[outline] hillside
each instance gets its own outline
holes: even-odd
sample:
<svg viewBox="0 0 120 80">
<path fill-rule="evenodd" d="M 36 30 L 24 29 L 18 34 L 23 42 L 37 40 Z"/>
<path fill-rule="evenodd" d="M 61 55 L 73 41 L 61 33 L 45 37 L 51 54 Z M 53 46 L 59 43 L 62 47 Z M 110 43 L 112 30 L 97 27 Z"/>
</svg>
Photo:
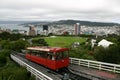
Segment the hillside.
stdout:
<svg viewBox="0 0 120 80">
<path fill-rule="evenodd" d="M 58 20 L 60 21 L 47 22 L 38 22 L 28 23 L 30 24 L 39 25 L 37 26 L 46 25 L 44 24 L 49 25 L 64 25 L 62 24 L 69 25 L 74 25 L 76 23 L 80 23 L 81 25 L 90 26 L 116 26 L 114 25 L 119 26 L 120 26 L 120 24 L 116 23 L 112 23 L 100 22 L 94 22 L 88 21 L 74 20 Z M 26 24 L 25 23 L 25 25 L 26 25 Z"/>
<path fill-rule="evenodd" d="M 120 26 L 120 24 L 116 23 L 114 23 L 108 22 L 110 23 L 106 22 L 95 22 L 89 21 L 75 20 L 61 20 L 57 21 L 0 21 L 0 24 L 21 24 L 27 26 L 30 24 L 37 25 L 35 26 L 48 25 L 63 25 L 61 24 L 70 25 L 74 25 L 76 23 L 80 23 L 81 25 L 90 26 L 116 26 L 114 25 L 119 26 Z"/>
<path fill-rule="evenodd" d="M 116 23 L 112 23 L 100 22 L 95 22 L 87 21 L 73 20 L 61 20 L 59 21 L 58 21 L 50 23 L 51 25 L 55 24 L 53 25 L 57 24 L 56 25 L 62 24 L 73 25 L 76 23 L 80 23 L 81 25 L 92 26 L 116 26 L 114 25 L 119 26 L 120 26 L 120 24 Z"/>
</svg>

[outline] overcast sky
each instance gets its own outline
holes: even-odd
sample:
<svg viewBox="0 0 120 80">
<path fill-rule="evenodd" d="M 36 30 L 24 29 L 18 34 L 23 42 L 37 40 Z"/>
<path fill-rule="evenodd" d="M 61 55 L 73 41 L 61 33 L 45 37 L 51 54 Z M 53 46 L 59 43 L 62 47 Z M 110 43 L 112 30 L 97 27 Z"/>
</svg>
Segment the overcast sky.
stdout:
<svg viewBox="0 0 120 80">
<path fill-rule="evenodd" d="M 33 21 L 49 21 L 60 20 L 64 19 L 64 20 L 68 19 L 81 20 L 98 21 L 113 22 L 119 22 L 120 24 L 120 0 L 0 0 L 0 21 L 10 20 L 17 21 L 15 20 L 22 21 L 28 20 Z"/>
</svg>

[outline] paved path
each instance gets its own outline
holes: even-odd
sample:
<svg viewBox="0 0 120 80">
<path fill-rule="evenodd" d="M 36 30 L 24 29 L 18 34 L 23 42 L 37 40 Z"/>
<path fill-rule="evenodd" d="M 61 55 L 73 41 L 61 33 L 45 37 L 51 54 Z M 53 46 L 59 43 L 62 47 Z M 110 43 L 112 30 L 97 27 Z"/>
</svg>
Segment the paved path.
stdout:
<svg viewBox="0 0 120 80">
<path fill-rule="evenodd" d="M 73 70 L 77 70 L 83 73 L 91 75 L 96 77 L 103 78 L 103 80 L 120 80 L 120 74 L 116 74 L 111 72 L 102 71 L 98 70 L 85 67 L 77 65 L 72 65 L 72 64 L 68 67 Z"/>
</svg>

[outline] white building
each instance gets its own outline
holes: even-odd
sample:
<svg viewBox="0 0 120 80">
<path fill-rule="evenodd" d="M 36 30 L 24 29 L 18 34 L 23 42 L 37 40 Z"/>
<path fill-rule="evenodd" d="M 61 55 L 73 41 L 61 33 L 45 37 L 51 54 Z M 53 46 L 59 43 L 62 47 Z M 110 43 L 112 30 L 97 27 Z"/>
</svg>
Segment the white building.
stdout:
<svg viewBox="0 0 120 80">
<path fill-rule="evenodd" d="M 109 47 L 109 45 L 113 44 L 113 43 L 104 39 L 102 39 L 98 44 L 98 46 L 101 46 L 105 48 Z"/>
</svg>

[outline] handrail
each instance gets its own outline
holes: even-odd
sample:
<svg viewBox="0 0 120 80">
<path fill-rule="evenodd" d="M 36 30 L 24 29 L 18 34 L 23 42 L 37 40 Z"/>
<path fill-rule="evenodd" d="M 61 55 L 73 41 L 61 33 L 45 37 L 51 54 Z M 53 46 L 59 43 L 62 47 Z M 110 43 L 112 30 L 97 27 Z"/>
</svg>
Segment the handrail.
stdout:
<svg viewBox="0 0 120 80">
<path fill-rule="evenodd" d="M 70 58 L 70 62 L 71 64 L 75 64 L 88 67 L 91 68 L 95 68 L 96 69 L 108 71 L 116 73 L 120 73 L 120 65 L 116 64 L 107 63 L 103 62 L 95 61 L 82 59 L 74 58 Z"/>
<path fill-rule="evenodd" d="M 24 62 L 16 57 L 12 54 L 10 54 L 10 57 L 16 62 L 22 66 L 23 66 L 29 71 L 36 76 L 37 79 L 42 80 L 40 79 L 45 80 L 53 80 L 53 79 L 42 73 L 36 69 Z"/>
</svg>

